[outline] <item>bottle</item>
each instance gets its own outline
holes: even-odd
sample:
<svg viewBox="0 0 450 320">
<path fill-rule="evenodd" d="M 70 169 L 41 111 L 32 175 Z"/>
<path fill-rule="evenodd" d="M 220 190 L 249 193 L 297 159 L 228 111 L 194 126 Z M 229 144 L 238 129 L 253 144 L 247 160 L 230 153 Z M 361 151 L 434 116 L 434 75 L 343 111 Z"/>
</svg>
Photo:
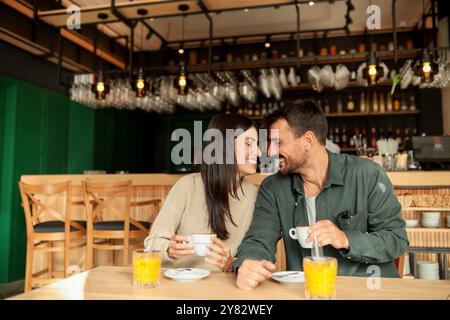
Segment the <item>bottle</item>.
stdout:
<svg viewBox="0 0 450 320">
<path fill-rule="evenodd" d="M 337 113 L 342 113 L 343 111 L 343 104 L 340 96 L 338 97 L 337 106 Z"/>
<path fill-rule="evenodd" d="M 249 104 L 248 107 L 248 113 L 247 113 L 249 117 L 253 116 L 254 112 L 254 109 L 253 104 Z"/>
<path fill-rule="evenodd" d="M 325 112 L 322 106 L 322 102 L 320 98 L 316 100 L 316 104 L 319 108 L 321 110 L 324 112 Z"/>
<path fill-rule="evenodd" d="M 405 94 L 402 94 L 401 99 L 401 104 L 400 109 L 403 111 L 405 111 L 409 109 L 409 105 L 408 107 Z"/>
<path fill-rule="evenodd" d="M 331 109 L 328 99 L 325 99 L 325 101 L 324 110 L 325 114 L 329 114 L 331 111 Z"/>
<path fill-rule="evenodd" d="M 268 113 L 267 105 L 266 102 L 263 102 L 262 105 L 262 116 L 266 116 Z"/>
<path fill-rule="evenodd" d="M 350 137 L 349 141 L 349 145 L 351 148 L 355 147 L 356 144 L 357 130 L 355 127 L 354 134 L 354 135 Z"/>
<path fill-rule="evenodd" d="M 400 102 L 398 96 L 399 95 L 395 95 L 394 100 L 394 111 L 398 112 L 400 109 Z"/>
<path fill-rule="evenodd" d="M 392 112 L 393 110 L 392 98 L 390 93 L 387 94 L 387 99 L 386 108 L 387 112 Z"/>
<path fill-rule="evenodd" d="M 377 138 L 376 131 L 375 127 L 372 127 L 371 132 L 371 138 L 370 147 L 374 149 L 378 148 L 377 147 Z"/>
<path fill-rule="evenodd" d="M 366 128 L 363 128 L 362 131 L 361 138 L 361 142 L 363 147 L 367 147 L 367 135 Z"/>
<path fill-rule="evenodd" d="M 380 92 L 379 105 L 379 109 L 380 113 L 385 113 L 386 111 L 386 109 L 384 97 L 384 93 L 382 92 Z"/>
<path fill-rule="evenodd" d="M 401 136 L 401 132 L 400 129 L 397 128 L 396 131 L 395 135 L 395 139 L 397 142 L 400 149 L 400 146 L 402 146 L 403 140 Z"/>
<path fill-rule="evenodd" d="M 378 99 L 377 96 L 376 91 L 373 91 L 373 97 L 372 106 L 372 110 L 374 113 L 378 113 L 379 111 Z"/>
<path fill-rule="evenodd" d="M 414 94 L 411 94 L 410 99 L 410 103 L 409 110 L 413 110 L 411 111 L 417 110 L 415 98 Z"/>
<path fill-rule="evenodd" d="M 328 140 L 331 140 L 329 141 L 334 142 L 334 138 L 333 129 L 334 128 L 330 127 L 328 135 Z"/>
<path fill-rule="evenodd" d="M 226 114 L 230 114 L 231 112 L 230 108 L 230 104 L 228 103 L 227 103 L 225 108 L 225 112 Z M 241 108 L 238 110 L 241 111 Z"/>
<path fill-rule="evenodd" d="M 242 105 L 240 105 L 238 110 L 238 114 L 244 114 L 244 108 L 242 108 Z M 229 103 L 226 105 L 229 106 Z"/>
<path fill-rule="evenodd" d="M 388 127 L 387 136 L 385 137 L 389 140 L 390 139 L 394 139 L 394 136 L 392 127 Z"/>
<path fill-rule="evenodd" d="M 404 132 L 404 137 L 403 144 L 404 150 L 412 150 L 411 139 L 412 141 L 410 134 L 410 129 L 411 128 L 407 127 Z"/>
<path fill-rule="evenodd" d="M 366 102 L 365 93 L 363 92 L 361 93 L 360 102 L 360 112 L 365 113 L 367 111 Z"/>
<path fill-rule="evenodd" d="M 353 112 L 354 110 L 354 101 L 353 101 L 351 93 L 349 93 L 349 95 L 347 103 L 347 112 Z"/>
<path fill-rule="evenodd" d="M 348 138 L 346 130 L 346 128 L 345 124 L 342 128 L 341 142 L 342 148 L 347 148 L 349 147 L 348 142 Z"/>
<path fill-rule="evenodd" d="M 385 135 L 384 130 L 384 128 L 380 128 L 379 130 L 378 139 L 383 140 L 387 138 Z"/>
<path fill-rule="evenodd" d="M 259 103 L 257 103 L 255 107 L 254 116 L 256 117 L 260 117 L 261 115 L 261 108 Z"/>
<path fill-rule="evenodd" d="M 341 142 L 340 139 L 339 128 L 337 125 L 334 132 L 334 143 L 338 145 L 339 147 Z"/>
</svg>

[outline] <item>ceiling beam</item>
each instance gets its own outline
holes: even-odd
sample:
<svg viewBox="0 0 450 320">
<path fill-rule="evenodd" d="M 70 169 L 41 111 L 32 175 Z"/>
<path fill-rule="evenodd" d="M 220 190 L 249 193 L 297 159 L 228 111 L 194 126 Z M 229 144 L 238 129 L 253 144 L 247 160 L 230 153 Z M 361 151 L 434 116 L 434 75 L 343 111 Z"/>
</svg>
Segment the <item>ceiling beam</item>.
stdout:
<svg viewBox="0 0 450 320">
<path fill-rule="evenodd" d="M 78 35 L 64 28 L 60 28 L 60 34 L 65 38 L 82 47 L 92 53 L 94 53 L 93 46 L 91 42 Z M 27 6 L 20 2 L 13 0 L 3 0 L 3 3 L 14 9 L 29 18 L 34 20 L 34 12 L 33 8 Z M 120 59 L 114 56 L 108 52 L 101 49 L 97 49 L 97 56 L 109 62 L 119 68 L 125 69 L 125 63 Z"/>
</svg>

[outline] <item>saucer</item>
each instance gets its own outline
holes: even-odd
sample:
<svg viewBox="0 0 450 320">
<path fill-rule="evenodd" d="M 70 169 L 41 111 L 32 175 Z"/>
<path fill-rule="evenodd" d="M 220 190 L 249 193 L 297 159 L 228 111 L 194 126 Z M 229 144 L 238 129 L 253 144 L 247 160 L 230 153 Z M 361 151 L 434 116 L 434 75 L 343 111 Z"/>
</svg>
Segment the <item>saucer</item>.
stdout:
<svg viewBox="0 0 450 320">
<path fill-rule="evenodd" d="M 304 272 L 300 271 L 284 271 L 282 272 L 277 272 L 272 274 L 272 279 L 279 282 L 283 284 L 291 284 L 304 283 L 305 281 Z"/>
<path fill-rule="evenodd" d="M 166 277 L 176 281 L 193 281 L 202 279 L 208 277 L 211 273 L 209 270 L 196 268 L 179 268 L 175 269 L 170 269 L 164 272 L 164 274 Z"/>
</svg>

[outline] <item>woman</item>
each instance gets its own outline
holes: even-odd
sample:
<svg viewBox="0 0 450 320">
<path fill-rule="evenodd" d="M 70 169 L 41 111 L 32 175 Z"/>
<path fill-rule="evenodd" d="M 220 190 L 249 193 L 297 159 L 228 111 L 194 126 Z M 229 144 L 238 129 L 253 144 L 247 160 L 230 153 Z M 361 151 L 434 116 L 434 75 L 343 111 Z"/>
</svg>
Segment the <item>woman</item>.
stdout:
<svg viewBox="0 0 450 320">
<path fill-rule="evenodd" d="M 237 250 L 251 222 L 258 189 L 243 178 L 256 173 L 257 159 L 260 153 L 256 126 L 252 120 L 240 115 L 223 114 L 216 116 L 211 120 L 208 129 L 217 129 L 221 133 L 224 141 L 223 146 L 226 146 L 227 129 L 236 130 L 235 138 L 231 137 L 231 144 L 230 148 L 223 147 L 223 162 L 208 164 L 212 161 L 203 161 L 201 172 L 187 175 L 177 181 L 170 191 L 151 229 L 150 234 L 145 241 L 145 249 L 161 250 L 164 264 L 168 267 L 191 267 L 204 268 L 213 271 L 229 271 Z M 208 233 L 216 235 L 205 257 L 196 256 L 192 247 L 189 243 L 187 236 L 197 233 Z M 234 159 L 230 157 L 232 163 L 227 163 L 227 149 L 231 151 L 234 146 Z"/>
</svg>

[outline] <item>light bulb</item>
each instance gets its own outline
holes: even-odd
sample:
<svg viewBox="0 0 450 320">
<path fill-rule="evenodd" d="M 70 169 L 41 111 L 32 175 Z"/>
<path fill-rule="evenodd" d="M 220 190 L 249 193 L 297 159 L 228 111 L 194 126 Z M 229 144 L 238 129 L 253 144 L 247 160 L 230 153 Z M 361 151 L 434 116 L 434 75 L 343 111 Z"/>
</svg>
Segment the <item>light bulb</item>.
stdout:
<svg viewBox="0 0 450 320">
<path fill-rule="evenodd" d="M 270 48 L 271 45 L 270 42 L 266 42 L 265 45 L 266 48 Z"/>
<path fill-rule="evenodd" d="M 426 74 L 431 72 L 432 70 L 430 62 L 426 61 L 427 62 L 423 62 L 422 67 L 422 71 Z"/>
<path fill-rule="evenodd" d="M 181 75 L 179 78 L 178 82 L 180 87 L 184 88 L 185 87 L 187 83 L 186 78 L 185 76 Z"/>
<path fill-rule="evenodd" d="M 371 76 L 375 76 L 377 74 L 377 70 L 376 65 L 370 65 L 368 71 L 369 75 Z"/>
<path fill-rule="evenodd" d="M 104 82 L 98 82 L 96 88 L 96 90 L 100 93 L 102 93 L 105 89 Z"/>
<path fill-rule="evenodd" d="M 144 80 L 140 78 L 140 79 L 137 80 L 136 87 L 140 90 L 144 89 L 145 85 Z"/>
<path fill-rule="evenodd" d="M 184 49 L 182 48 L 181 47 L 178 51 L 179 54 L 184 54 Z"/>
<path fill-rule="evenodd" d="M 314 1 L 309 1 L 308 5 L 309 3 L 309 6 L 314 6 L 315 2 L 314 4 Z"/>
</svg>

